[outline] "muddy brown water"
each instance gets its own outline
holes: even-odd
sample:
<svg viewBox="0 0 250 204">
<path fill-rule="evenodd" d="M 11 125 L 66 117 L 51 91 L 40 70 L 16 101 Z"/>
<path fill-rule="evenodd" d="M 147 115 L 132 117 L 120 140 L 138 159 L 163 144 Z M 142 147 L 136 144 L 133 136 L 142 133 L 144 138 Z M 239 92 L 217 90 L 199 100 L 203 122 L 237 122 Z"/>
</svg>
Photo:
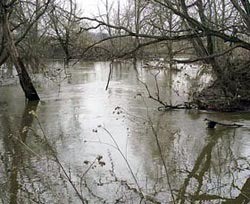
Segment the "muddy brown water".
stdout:
<svg viewBox="0 0 250 204">
<path fill-rule="evenodd" d="M 173 104 L 182 103 L 187 100 L 190 95 L 209 81 L 211 75 L 205 74 L 198 76 L 198 65 L 180 67 L 182 71 L 159 71 L 142 68 L 141 63 L 137 64 L 138 74 L 131 63 L 114 63 L 112 77 L 107 92 L 105 90 L 109 69 L 109 62 L 79 63 L 65 72 L 60 62 L 50 62 L 46 74 L 37 74 L 32 76 L 41 99 L 38 104 L 25 102 L 23 93 L 17 82 L 0 87 L 0 203 L 160 203 L 246 203 L 250 196 L 249 189 L 250 163 L 250 113 L 227 113 L 209 112 L 194 110 L 176 110 L 164 112 L 159 112 L 156 108 L 160 105 L 149 98 L 144 85 L 136 79 L 137 74 L 142 81 L 146 83 L 153 96 L 157 91 L 155 78 L 157 74 L 157 82 L 160 92 L 160 96 L 163 100 Z M 237 123 L 245 125 L 240 128 L 231 128 L 219 126 L 211 130 L 206 128 L 205 118 L 227 123 Z"/>
</svg>

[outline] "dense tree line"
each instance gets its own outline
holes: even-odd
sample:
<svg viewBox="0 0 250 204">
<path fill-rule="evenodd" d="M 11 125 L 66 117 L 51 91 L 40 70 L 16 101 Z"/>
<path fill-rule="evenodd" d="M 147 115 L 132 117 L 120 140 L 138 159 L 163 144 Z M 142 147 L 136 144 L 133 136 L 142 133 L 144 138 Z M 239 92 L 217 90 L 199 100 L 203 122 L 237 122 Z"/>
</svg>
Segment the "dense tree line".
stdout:
<svg viewBox="0 0 250 204">
<path fill-rule="evenodd" d="M 209 1 L 197 0 L 186 1 L 182 0 L 130 0 L 128 8 L 121 13 L 119 8 L 109 7 L 107 14 L 108 18 L 81 18 L 94 23 L 99 27 L 109 29 L 109 38 L 106 40 L 119 40 L 124 42 L 128 41 L 131 43 L 123 43 L 123 47 L 120 48 L 121 52 L 116 52 L 113 57 L 123 57 L 129 55 L 142 55 L 144 50 L 147 50 L 156 46 L 165 48 L 165 58 L 172 62 L 192 63 L 197 62 L 205 63 L 211 66 L 216 77 L 216 81 L 213 85 L 213 89 L 207 89 L 197 96 L 196 101 L 201 108 L 224 109 L 236 109 L 249 104 L 250 97 L 249 88 L 249 84 L 250 76 L 248 72 L 250 63 L 249 59 L 250 43 L 249 35 L 250 29 L 250 5 L 249 1 L 242 0 L 238 1 L 232 0 Z M 193 54 L 191 58 L 187 60 L 177 60 L 174 56 L 179 53 L 190 53 L 190 49 Z M 119 18 L 115 17 L 119 14 Z"/>
<path fill-rule="evenodd" d="M 212 0 L 207 1 L 199 0 L 128 0 L 126 5 L 121 4 L 120 1 L 113 2 L 105 0 L 105 11 L 94 17 L 87 17 L 77 8 L 77 4 L 72 0 L 36 0 L 30 1 L 4 0 L 0 2 L 1 17 L 0 21 L 1 25 L 0 65 L 10 59 L 18 70 L 17 58 L 22 61 L 24 65 L 31 64 L 34 71 L 42 58 L 64 58 L 67 64 L 71 58 L 95 59 L 99 57 L 105 59 L 138 57 L 142 59 L 146 55 L 162 55 L 169 63 L 178 62 L 187 63 L 200 62 L 210 64 L 217 79 L 213 86 L 219 87 L 218 93 L 212 93 L 223 97 L 223 101 L 227 100 L 228 104 L 246 103 L 250 100 L 249 87 L 249 76 L 248 71 L 250 63 L 249 59 L 250 43 L 249 35 L 250 29 L 250 1 L 222 0 L 218 1 Z M 189 60 L 179 61 L 175 56 L 179 54 L 192 54 Z M 206 108 L 210 104 L 206 104 L 200 95 L 197 102 Z M 16 52 L 19 56 L 12 56 Z M 9 27 L 9 32 L 5 29 Z"/>
</svg>

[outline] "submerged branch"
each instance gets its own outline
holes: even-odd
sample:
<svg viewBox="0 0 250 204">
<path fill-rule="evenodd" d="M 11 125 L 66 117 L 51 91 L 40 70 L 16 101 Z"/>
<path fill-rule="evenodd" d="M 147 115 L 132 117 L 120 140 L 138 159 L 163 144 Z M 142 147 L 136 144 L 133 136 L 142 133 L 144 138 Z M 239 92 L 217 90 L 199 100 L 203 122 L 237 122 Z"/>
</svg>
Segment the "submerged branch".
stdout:
<svg viewBox="0 0 250 204">
<path fill-rule="evenodd" d="M 152 76 L 154 76 L 155 85 L 156 89 L 156 96 L 152 95 L 147 84 L 137 77 L 137 80 L 144 85 L 145 88 L 147 92 L 149 98 L 159 103 L 162 105 L 158 107 L 158 111 L 167 111 L 175 109 L 196 109 L 197 107 L 192 104 L 188 102 L 184 102 L 184 104 L 180 104 L 174 105 L 168 104 L 168 103 L 163 101 L 160 96 L 160 91 L 157 79 L 159 72 Z"/>
<path fill-rule="evenodd" d="M 108 89 L 110 81 L 112 76 L 113 66 L 113 60 L 110 64 L 110 66 L 108 78 L 107 83 L 105 89 L 106 91 Z"/>
</svg>

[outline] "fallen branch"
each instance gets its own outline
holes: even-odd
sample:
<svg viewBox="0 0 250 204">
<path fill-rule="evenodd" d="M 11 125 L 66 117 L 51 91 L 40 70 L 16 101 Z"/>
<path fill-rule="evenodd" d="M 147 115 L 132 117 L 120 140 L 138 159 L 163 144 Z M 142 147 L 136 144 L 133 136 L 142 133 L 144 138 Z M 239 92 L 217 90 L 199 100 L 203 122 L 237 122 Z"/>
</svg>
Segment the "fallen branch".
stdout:
<svg viewBox="0 0 250 204">
<path fill-rule="evenodd" d="M 208 121 L 207 124 L 207 128 L 216 128 L 214 127 L 218 124 L 219 125 L 230 127 L 235 127 L 236 128 L 241 127 L 244 125 L 234 123 L 232 124 L 228 124 L 222 123 L 215 121 L 205 118 L 204 121 Z"/>
<path fill-rule="evenodd" d="M 160 106 L 158 107 L 158 111 L 166 111 L 174 109 L 192 109 L 192 107 L 183 105 L 181 104 L 177 104 L 179 105 L 170 105 Z"/>
</svg>

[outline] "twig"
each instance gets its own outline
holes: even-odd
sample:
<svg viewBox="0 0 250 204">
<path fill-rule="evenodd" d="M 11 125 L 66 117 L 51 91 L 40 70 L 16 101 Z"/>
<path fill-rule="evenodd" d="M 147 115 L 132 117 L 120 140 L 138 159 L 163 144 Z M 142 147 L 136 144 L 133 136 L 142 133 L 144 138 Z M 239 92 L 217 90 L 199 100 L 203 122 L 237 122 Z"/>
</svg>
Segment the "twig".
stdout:
<svg viewBox="0 0 250 204">
<path fill-rule="evenodd" d="M 164 101 L 160 100 L 159 95 L 159 93 L 157 93 L 157 97 L 153 96 L 150 91 L 148 85 L 140 79 L 138 78 L 140 77 L 137 77 L 138 81 L 143 84 L 147 91 L 148 95 L 148 97 L 159 103 L 165 107 L 169 105 L 168 104 L 163 102 Z"/>
<path fill-rule="evenodd" d="M 67 179 L 75 191 L 77 195 L 83 204 L 87 203 L 86 202 L 86 201 L 82 196 L 78 190 L 75 185 L 66 171 L 64 167 L 58 158 L 55 151 L 53 149 L 48 140 L 44 130 L 36 114 L 33 113 L 33 114 L 37 121 L 39 126 L 46 141 L 48 146 L 52 152 L 52 156 L 53 156 L 56 162 L 59 165 Z"/>
<path fill-rule="evenodd" d="M 160 157 L 166 174 L 167 180 L 167 184 L 170 190 L 170 192 L 172 200 L 173 203 L 176 204 L 176 203 L 172 187 L 170 180 L 169 171 L 167 167 L 167 164 L 166 164 L 162 150 L 158 136 L 158 134 L 155 128 L 154 127 L 153 122 L 149 114 L 148 106 L 147 106 L 145 101 L 143 98 L 143 101 L 146 106 L 147 115 L 149 126 L 150 124 L 151 129 L 156 141 L 156 145 L 157 145 Z"/>
<path fill-rule="evenodd" d="M 158 111 L 165 111 L 173 109 L 190 109 L 194 108 L 188 102 L 184 102 L 184 104 L 171 105 L 166 102 L 163 102 L 160 97 L 160 92 L 158 83 L 157 78 L 157 77 L 160 72 L 160 71 L 153 75 L 154 77 L 156 89 L 157 92 L 155 97 L 151 93 L 147 84 L 137 77 L 137 80 L 144 85 L 148 94 L 148 97 L 153 100 L 163 105 L 158 107 Z"/>
<path fill-rule="evenodd" d="M 175 200 L 175 199 L 172 188 L 170 180 L 169 171 L 166 164 L 162 150 L 158 136 L 158 134 L 156 130 L 153 125 L 153 123 L 149 115 L 148 115 L 151 128 L 154 136 L 155 136 L 156 142 L 160 156 L 160 157 L 162 161 L 163 165 L 167 178 L 167 182 L 170 190 L 170 195 L 171 193 L 172 200 L 174 204 L 176 203 Z"/>
<path fill-rule="evenodd" d="M 126 163 L 128 168 L 129 168 L 131 174 L 136 184 L 141 197 L 144 198 L 143 192 L 142 192 L 136 177 L 128 161 L 123 153 L 120 148 L 113 136 L 105 127 L 102 127 L 104 131 L 108 134 L 114 143 L 116 147 L 116 148 L 123 158 Z"/>
</svg>

